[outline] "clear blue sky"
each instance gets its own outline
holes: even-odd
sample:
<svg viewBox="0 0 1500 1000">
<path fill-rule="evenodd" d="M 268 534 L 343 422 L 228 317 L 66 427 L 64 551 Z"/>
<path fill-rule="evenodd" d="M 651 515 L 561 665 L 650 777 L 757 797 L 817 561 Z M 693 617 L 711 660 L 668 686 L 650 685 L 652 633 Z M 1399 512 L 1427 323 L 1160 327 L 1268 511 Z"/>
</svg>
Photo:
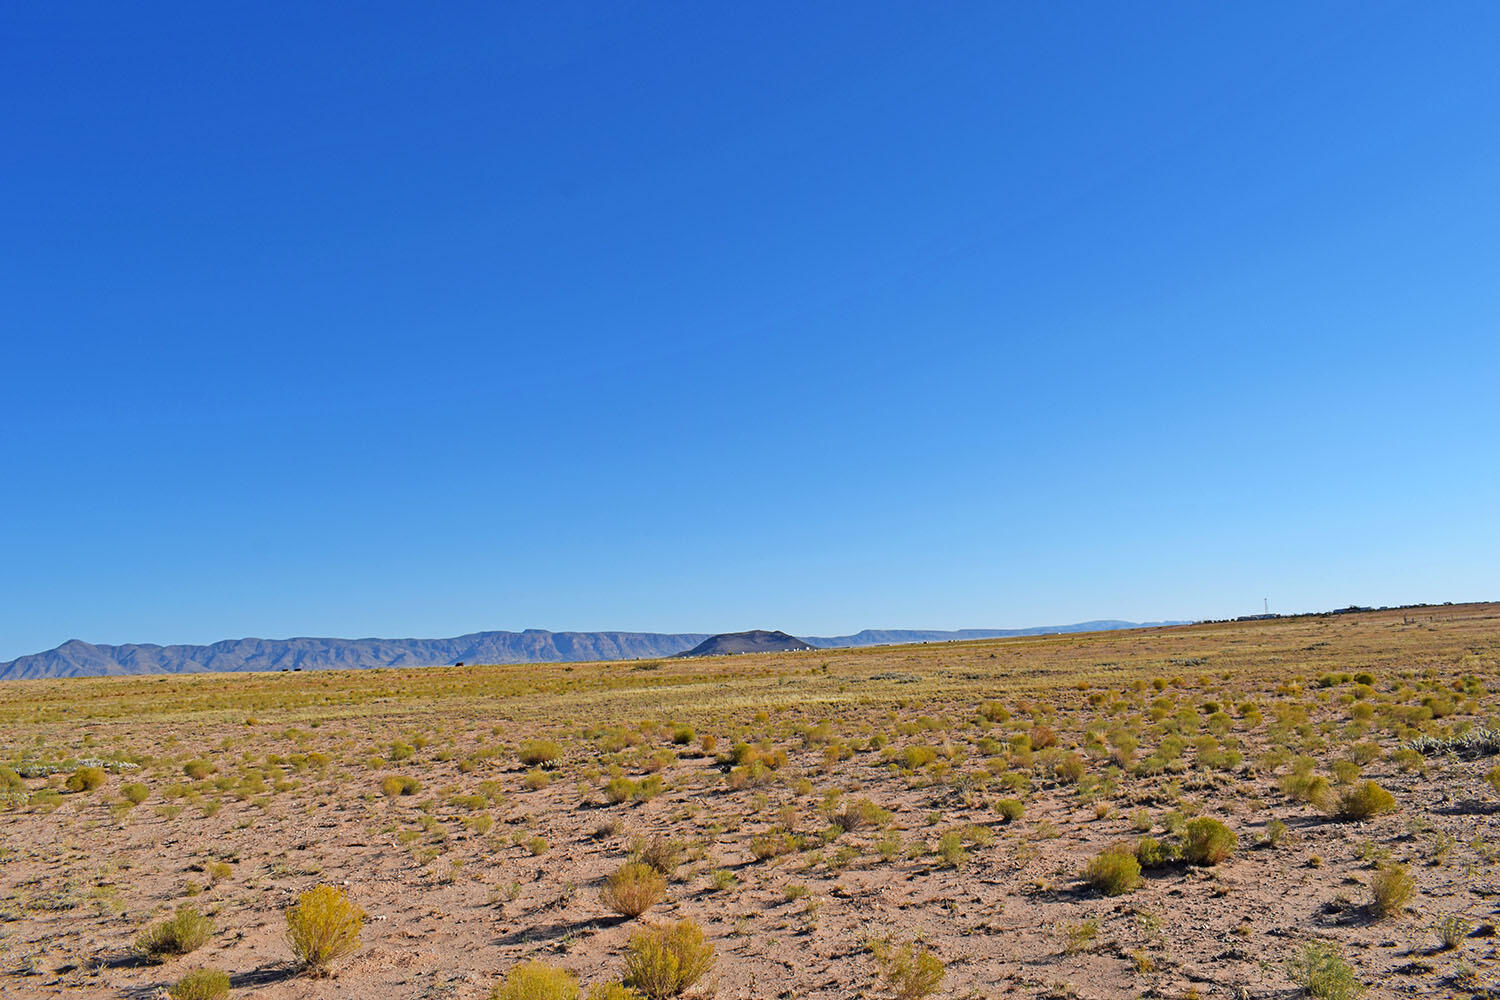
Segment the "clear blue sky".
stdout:
<svg viewBox="0 0 1500 1000">
<path fill-rule="evenodd" d="M 1500 6 L 1493 3 L 1073 4 L 548 3 L 542 4 L 8 4 L 0 14 L 0 393 L 0 660 L 67 640 L 194 642 L 249 635 L 439 636 L 489 628 L 693 630 L 773 627 L 817 635 L 873 626 L 1018 626 L 1102 617 L 1181 618 L 1373 603 L 1500 597 Z"/>
</svg>

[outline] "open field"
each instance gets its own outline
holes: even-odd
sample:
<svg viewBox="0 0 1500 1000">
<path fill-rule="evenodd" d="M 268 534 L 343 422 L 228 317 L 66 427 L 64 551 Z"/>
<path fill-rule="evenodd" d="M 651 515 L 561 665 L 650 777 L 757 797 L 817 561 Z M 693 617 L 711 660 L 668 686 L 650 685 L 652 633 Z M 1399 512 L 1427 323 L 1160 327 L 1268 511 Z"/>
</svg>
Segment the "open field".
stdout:
<svg viewBox="0 0 1500 1000">
<path fill-rule="evenodd" d="M 155 997 L 194 967 L 223 969 L 237 997 L 485 998 L 515 964 L 535 958 L 575 974 L 587 990 L 625 975 L 633 935 L 691 917 L 716 951 L 711 969 L 687 992 L 736 999 L 926 996 L 921 971 L 946 970 L 934 997 L 1292 996 L 1290 957 L 1327 943 L 1372 996 L 1490 995 L 1499 985 L 1500 741 L 1473 737 L 1500 724 L 1500 604 L 962 643 L 652 662 L 15 682 L 0 688 L 5 797 L 0 853 L 0 995 Z M 284 936 L 286 907 L 317 885 L 335 885 L 366 913 L 359 949 L 320 978 L 297 972 Z M 187 905 L 213 921 L 207 940 L 189 954 L 148 962 L 134 947 L 143 931 Z M 602 882 L 633 858 L 636 893 L 655 905 L 627 920 L 601 898 Z M 1336 997 L 1342 965 L 1326 956 L 1318 989 Z M 516 990 L 514 1000 L 568 996 Z"/>
</svg>

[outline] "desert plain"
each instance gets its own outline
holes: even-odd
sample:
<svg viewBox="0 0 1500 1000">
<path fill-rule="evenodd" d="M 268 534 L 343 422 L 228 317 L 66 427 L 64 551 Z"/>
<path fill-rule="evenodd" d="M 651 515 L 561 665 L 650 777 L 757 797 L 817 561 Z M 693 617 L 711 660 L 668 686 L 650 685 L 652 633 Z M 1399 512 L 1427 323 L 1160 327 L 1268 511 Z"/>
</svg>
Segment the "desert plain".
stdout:
<svg viewBox="0 0 1500 1000">
<path fill-rule="evenodd" d="M 1500 605 L 1468 604 L 917 646 L 812 651 L 702 659 L 10 682 L 0 686 L 0 996 L 164 997 L 192 969 L 220 970 L 235 998 L 485 998 L 563 996 L 574 978 L 582 995 L 722 998 L 1494 996 L 1500 989 Z M 364 913 L 354 950 L 322 969 L 306 969 L 288 944 L 286 912 L 303 894 L 323 885 Z M 630 979 L 639 939 L 654 928 L 696 927 L 701 975 L 687 985 Z M 203 931 L 184 955 L 150 949 L 149 929 L 187 909 Z M 500 985 L 522 963 L 545 963 L 564 992 Z M 622 913 L 610 877 L 630 865 L 638 914 Z"/>
</svg>

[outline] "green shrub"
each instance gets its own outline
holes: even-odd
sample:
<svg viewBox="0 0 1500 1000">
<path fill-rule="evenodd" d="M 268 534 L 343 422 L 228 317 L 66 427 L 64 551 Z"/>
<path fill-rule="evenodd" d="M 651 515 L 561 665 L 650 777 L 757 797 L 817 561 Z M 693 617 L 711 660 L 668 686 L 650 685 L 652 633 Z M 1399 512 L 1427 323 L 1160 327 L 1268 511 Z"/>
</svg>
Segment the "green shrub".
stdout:
<svg viewBox="0 0 1500 1000">
<path fill-rule="evenodd" d="M 1189 863 L 1200 865 L 1216 865 L 1227 859 L 1232 853 L 1237 843 L 1237 835 L 1221 822 L 1209 817 L 1199 817 L 1188 822 L 1184 831 L 1183 856 Z"/>
<path fill-rule="evenodd" d="M 931 995 L 938 989 L 946 975 L 945 964 L 925 946 L 913 941 L 899 945 L 875 944 L 872 948 L 881 977 L 892 996 L 899 1000 L 920 1000 Z"/>
<path fill-rule="evenodd" d="M 1164 867 L 1180 859 L 1181 851 L 1176 845 L 1164 843 L 1153 837 L 1144 837 L 1136 844 L 1135 855 L 1137 860 L 1142 868 L 1151 869 Z"/>
<path fill-rule="evenodd" d="M 1333 763 L 1332 768 L 1336 780 L 1341 784 L 1350 784 L 1361 775 L 1361 766 L 1352 760 L 1338 760 Z"/>
<path fill-rule="evenodd" d="M 996 801 L 994 805 L 995 810 L 1008 822 L 1013 822 L 1024 817 L 1025 813 L 1025 805 L 1021 800 L 1013 798 L 1003 798 Z"/>
<path fill-rule="evenodd" d="M 600 890 L 601 901 L 612 911 L 628 918 L 639 916 L 664 897 L 667 885 L 665 876 L 647 863 L 631 862 L 623 865 L 607 878 Z"/>
<path fill-rule="evenodd" d="M 61 794 L 54 789 L 44 788 L 30 794 L 28 801 L 31 806 L 49 812 L 61 805 L 63 798 Z"/>
<path fill-rule="evenodd" d="M 390 798 L 414 795 L 422 788 L 420 781 L 413 777 L 397 775 L 386 775 L 381 779 L 380 787 L 383 794 Z"/>
<path fill-rule="evenodd" d="M 681 863 L 684 850 L 682 842 L 670 837 L 654 836 L 648 841 L 638 841 L 632 845 L 631 856 L 633 860 L 646 864 L 669 878 L 674 874 Z"/>
<path fill-rule="evenodd" d="M 1304 944 L 1287 959 L 1286 968 L 1289 978 L 1310 996 L 1322 1000 L 1351 1000 L 1364 991 L 1364 985 L 1355 977 L 1353 969 L 1344 961 L 1336 946 L 1325 942 L 1313 941 Z"/>
<path fill-rule="evenodd" d="M 1346 820 L 1360 820 L 1394 811 L 1396 807 L 1395 799 L 1388 791 L 1372 780 L 1367 780 L 1342 791 L 1338 798 L 1337 817 Z"/>
<path fill-rule="evenodd" d="M 130 783 L 121 788 L 122 796 L 133 805 L 140 805 L 150 794 L 149 787 L 142 783 Z"/>
<path fill-rule="evenodd" d="M 749 847 L 752 854 L 757 860 L 765 861 L 791 853 L 797 849 L 797 843 L 796 838 L 789 834 L 764 834 L 752 837 L 749 843 Z"/>
<path fill-rule="evenodd" d="M 210 762 L 203 760 L 188 761 L 183 767 L 183 771 L 186 776 L 194 780 L 201 780 L 208 777 L 216 771 L 216 767 Z"/>
<path fill-rule="evenodd" d="M 1141 864 L 1128 844 L 1118 844 L 1105 849 L 1090 862 L 1086 871 L 1086 879 L 1090 886 L 1105 896 L 1117 896 L 1130 892 L 1140 884 Z"/>
<path fill-rule="evenodd" d="M 637 990 L 648 1000 L 662 1000 L 679 995 L 691 987 L 710 970 L 714 962 L 714 948 L 705 941 L 701 928 L 689 917 L 670 925 L 641 932 L 631 937 L 627 950 L 625 984 Z"/>
<path fill-rule="evenodd" d="M 1065 940 L 1063 949 L 1065 954 L 1073 955 L 1088 949 L 1096 939 L 1098 931 L 1098 920 L 1094 918 L 1089 918 L 1078 922 L 1065 922 L 1059 925 L 1058 929 Z"/>
<path fill-rule="evenodd" d="M 616 981 L 595 984 L 588 992 L 586 1000 L 643 1000 L 640 994 L 634 990 L 627 987 L 622 983 Z"/>
<path fill-rule="evenodd" d="M 845 832 L 874 827 L 884 827 L 891 822 L 893 814 L 888 810 L 884 809 L 867 799 L 861 798 L 845 804 L 843 808 L 832 817 L 833 824 Z"/>
<path fill-rule="evenodd" d="M 1062 757 L 1055 766 L 1054 773 L 1057 780 L 1066 784 L 1077 784 L 1085 774 L 1086 766 L 1081 756 L 1075 752 L 1070 752 Z"/>
<path fill-rule="evenodd" d="M 1414 894 L 1416 887 L 1415 878 L 1410 873 L 1406 865 L 1395 862 L 1387 862 L 1378 866 L 1369 883 L 1372 899 L 1372 907 L 1378 915 L 1385 917 L 1399 915 Z"/>
<path fill-rule="evenodd" d="M 222 1000 L 230 994 L 230 979 L 226 973 L 218 969 L 202 968 L 190 971 L 181 977 L 168 991 L 172 1000 Z"/>
<path fill-rule="evenodd" d="M 979 712 L 982 717 L 993 723 L 1003 723 L 1010 719 L 1010 712 L 999 701 L 984 701 L 979 706 Z"/>
<path fill-rule="evenodd" d="M 65 782 L 66 790 L 73 792 L 87 792 L 96 789 L 104 784 L 107 779 L 107 772 L 102 768 L 95 766 L 85 766 L 77 769 Z"/>
<path fill-rule="evenodd" d="M 1446 951 L 1456 949 L 1470 932 L 1472 928 L 1471 922 L 1462 916 L 1455 914 L 1449 914 L 1440 919 L 1434 927 L 1434 933 L 1438 940 L 1441 949 Z"/>
<path fill-rule="evenodd" d="M 531 961 L 511 967 L 504 981 L 493 988 L 490 1000 L 577 1000 L 580 991 L 576 978 L 566 971 L 539 961 Z"/>
<path fill-rule="evenodd" d="M 193 908 L 185 906 L 178 909 L 174 916 L 147 929 L 136 941 L 135 949 L 138 954 L 149 961 L 160 962 L 167 958 L 187 954 L 202 946 L 211 936 L 214 928 L 213 921 Z"/>
<path fill-rule="evenodd" d="M 957 868 L 968 860 L 968 854 L 964 846 L 962 834 L 957 831 L 949 831 L 940 836 L 935 852 L 941 859 L 944 867 Z"/>
<path fill-rule="evenodd" d="M 23 792 L 27 790 L 26 782 L 15 770 L 9 767 L 0 766 L 0 792 Z"/>
<path fill-rule="evenodd" d="M 533 740 L 522 744 L 519 753 L 519 758 L 522 763 L 528 766 L 533 766 L 550 764 L 559 758 L 562 752 L 560 745 L 554 740 Z"/>
<path fill-rule="evenodd" d="M 301 893 L 297 903 L 285 911 L 286 931 L 285 938 L 300 968 L 314 975 L 322 975 L 330 964 L 355 952 L 360 946 L 360 935 L 365 917 L 364 911 L 350 901 L 340 889 L 326 884 Z"/>
</svg>

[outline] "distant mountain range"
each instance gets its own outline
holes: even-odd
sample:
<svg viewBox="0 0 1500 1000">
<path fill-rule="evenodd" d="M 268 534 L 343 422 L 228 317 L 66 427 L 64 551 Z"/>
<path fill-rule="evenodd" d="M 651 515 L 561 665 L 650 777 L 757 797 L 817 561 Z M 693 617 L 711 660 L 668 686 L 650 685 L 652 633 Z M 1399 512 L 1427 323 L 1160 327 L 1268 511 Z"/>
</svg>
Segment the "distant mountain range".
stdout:
<svg viewBox="0 0 1500 1000">
<path fill-rule="evenodd" d="M 431 666 L 456 663 L 483 664 L 595 661 L 671 657 L 718 637 L 703 633 L 559 632 L 529 629 L 521 632 L 485 631 L 448 639 L 359 639 L 313 638 L 224 640 L 210 645 L 96 644 L 73 639 L 51 650 L 0 663 L 0 679 L 51 678 L 93 676 Z M 902 630 L 866 630 L 850 636 L 803 638 L 812 647 L 834 648 L 1122 629 L 1184 622 L 1134 623 L 1112 619 L 1024 629 Z"/>
</svg>

